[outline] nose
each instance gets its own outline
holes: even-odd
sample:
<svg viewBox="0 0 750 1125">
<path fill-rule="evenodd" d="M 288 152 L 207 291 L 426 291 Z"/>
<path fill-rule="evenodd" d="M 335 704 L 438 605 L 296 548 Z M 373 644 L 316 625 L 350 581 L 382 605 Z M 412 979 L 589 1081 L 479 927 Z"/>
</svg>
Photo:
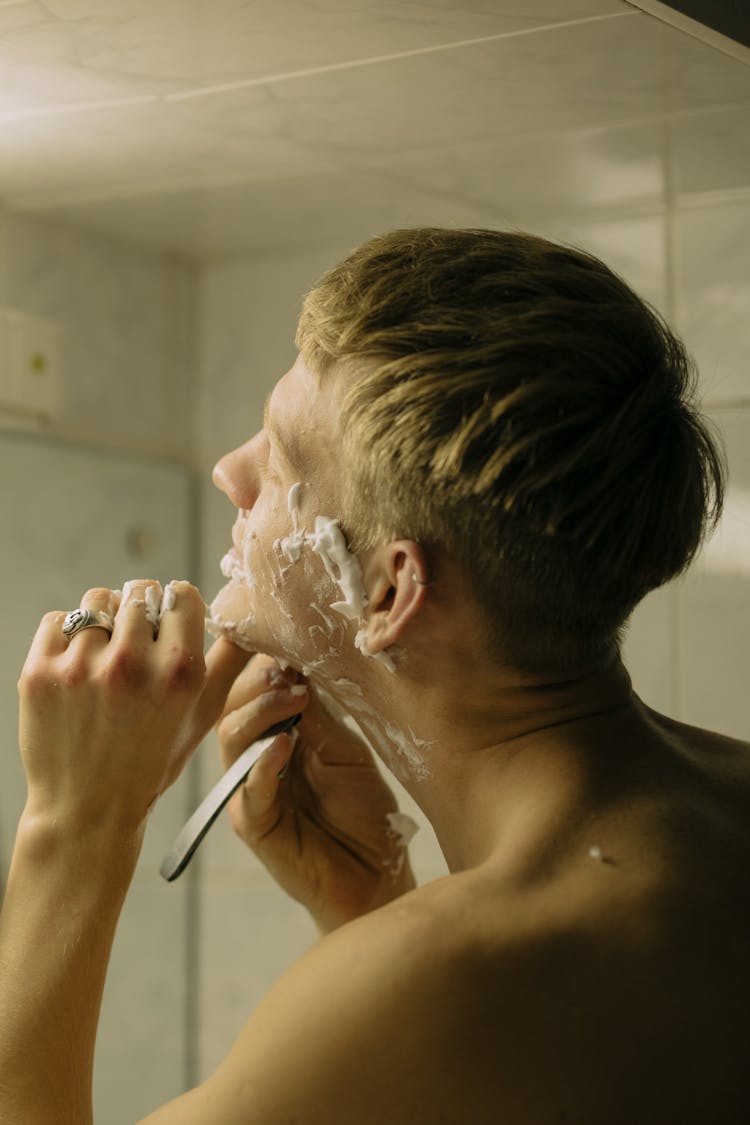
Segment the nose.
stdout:
<svg viewBox="0 0 750 1125">
<path fill-rule="evenodd" d="M 214 467 L 212 475 L 213 483 L 220 491 L 224 492 L 237 508 L 250 509 L 256 500 L 258 491 L 256 468 L 250 447 L 251 443 L 249 442 L 223 456 Z"/>
</svg>

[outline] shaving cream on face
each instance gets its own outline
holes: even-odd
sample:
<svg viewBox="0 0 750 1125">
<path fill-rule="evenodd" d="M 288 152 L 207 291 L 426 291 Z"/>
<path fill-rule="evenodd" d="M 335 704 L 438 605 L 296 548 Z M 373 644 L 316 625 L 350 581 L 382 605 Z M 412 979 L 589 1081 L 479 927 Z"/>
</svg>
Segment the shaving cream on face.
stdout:
<svg viewBox="0 0 750 1125">
<path fill-rule="evenodd" d="M 385 860 L 383 865 L 390 873 L 394 880 L 398 878 L 403 868 L 406 859 L 408 846 L 411 840 L 420 828 L 409 815 L 397 811 L 386 815 L 387 825 L 386 834 L 393 843 L 396 854 Z"/>
<path fill-rule="evenodd" d="M 330 608 L 340 613 L 348 619 L 356 621 L 362 618 L 367 600 L 365 592 L 361 566 L 356 556 L 349 551 L 337 520 L 317 515 L 315 522 L 315 532 L 311 539 L 312 550 L 321 557 L 327 572 L 332 581 L 339 586 L 344 599 L 330 603 Z"/>
<path fill-rule="evenodd" d="M 327 707 L 335 715 L 340 713 L 348 716 L 358 731 L 370 745 L 377 755 L 401 782 L 407 783 L 411 780 L 426 780 L 433 774 L 426 759 L 426 753 L 434 743 L 418 737 L 410 726 L 405 731 L 384 719 L 381 713 L 373 708 L 367 700 L 360 685 L 349 679 L 340 677 L 330 683 L 331 696 L 316 684 L 316 689 Z"/>
<path fill-rule="evenodd" d="M 407 775 L 409 774 L 423 780 L 430 776 L 431 772 L 425 761 L 421 751 L 430 747 L 431 743 L 426 740 L 418 738 L 409 726 L 406 732 L 383 719 L 382 723 L 385 733 L 391 744 L 396 749 L 397 758 L 402 757 L 407 767 Z"/>
<path fill-rule="evenodd" d="M 396 665 L 393 659 L 387 652 L 383 651 L 376 653 L 370 652 L 367 646 L 366 629 L 362 628 L 356 634 L 354 640 L 354 645 L 363 655 L 377 660 L 385 666 L 390 671 L 396 673 Z"/>
<path fill-rule="evenodd" d="M 237 583 L 253 584 L 251 576 L 246 575 L 236 551 L 232 549 L 223 556 L 220 563 L 220 569 L 223 576 Z"/>
<path fill-rule="evenodd" d="M 274 541 L 274 550 L 281 555 L 291 564 L 299 562 L 306 547 L 321 558 L 328 578 L 340 590 L 342 597 L 330 602 L 327 597 L 328 591 L 319 585 L 316 589 L 318 600 L 347 619 L 357 622 L 362 620 L 366 599 L 360 562 L 349 550 L 337 520 L 323 516 L 316 516 L 313 531 L 309 532 L 300 526 L 299 511 L 302 482 L 294 482 L 287 495 L 287 507 L 292 520 L 292 533 Z M 324 643 L 334 630 L 335 623 L 315 601 L 309 607 L 320 614 L 326 624 L 327 633 L 319 627 L 309 630 L 310 635 L 320 636 Z"/>
<path fill-rule="evenodd" d="M 325 634 L 327 638 L 331 638 L 335 630 L 342 632 L 343 627 L 341 622 L 336 622 L 327 614 L 323 611 L 317 603 L 311 602 L 310 609 L 319 615 L 324 624 Z"/>
<path fill-rule="evenodd" d="M 419 825 L 407 814 L 398 811 L 387 814 L 386 818 L 388 826 L 388 833 L 395 838 L 398 844 L 405 849 L 419 830 Z"/>
<path fill-rule="evenodd" d="M 263 600 L 249 599 L 238 614 L 239 601 L 228 587 L 213 602 L 208 632 L 227 636 L 242 648 L 257 648 L 257 630 L 265 630 L 262 616 L 256 627 L 254 614 L 277 608 L 266 620 L 265 628 L 277 643 L 271 650 L 288 654 L 305 675 L 313 674 L 319 687 L 326 681 L 381 758 L 402 781 L 428 778 L 431 772 L 423 754 L 430 744 L 417 737 L 411 728 L 402 729 L 384 719 L 367 702 L 361 687 L 352 680 L 330 678 L 334 668 L 330 662 L 340 656 L 347 623 L 358 626 L 353 642 L 364 657 L 376 660 L 392 672 L 396 672 L 395 652 L 369 653 L 366 642 L 365 609 L 367 602 L 360 560 L 349 550 L 337 519 L 318 515 L 310 532 L 301 522 L 299 508 L 304 486 L 298 481 L 287 492 L 286 505 L 292 522 L 291 533 L 274 541 L 272 553 L 258 550 L 257 536 L 244 528 L 244 511 L 235 529 L 242 550 L 230 552 L 228 570 L 233 581 L 256 588 Z M 313 596 L 303 617 L 294 604 L 296 589 L 289 584 L 291 566 L 306 567 L 307 589 Z M 313 554 L 322 561 L 326 577 L 316 578 L 310 565 Z M 321 621 L 309 623 L 313 611 Z M 252 560 L 257 574 L 249 571 Z"/>
<path fill-rule="evenodd" d="M 281 551 L 291 564 L 299 561 L 305 541 L 305 533 L 299 529 L 299 507 L 302 482 L 295 482 L 290 488 L 287 495 L 287 507 L 292 519 L 292 534 L 282 539 L 277 539 L 274 543 L 274 549 Z"/>
<path fill-rule="evenodd" d="M 293 524 L 293 528 L 297 531 L 298 524 L 299 500 L 302 487 L 302 482 L 298 481 L 293 484 L 288 491 L 287 500 L 287 507 L 289 512 L 292 516 Z"/>
</svg>

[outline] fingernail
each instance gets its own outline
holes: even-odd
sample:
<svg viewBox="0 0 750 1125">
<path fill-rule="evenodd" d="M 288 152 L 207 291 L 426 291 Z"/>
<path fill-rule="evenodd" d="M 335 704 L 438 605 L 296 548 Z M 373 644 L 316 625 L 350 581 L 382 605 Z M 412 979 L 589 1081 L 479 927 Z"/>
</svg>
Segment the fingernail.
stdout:
<svg viewBox="0 0 750 1125">
<path fill-rule="evenodd" d="M 308 688 L 306 684 L 297 684 L 292 686 L 289 690 L 291 695 L 295 697 L 300 697 L 306 695 L 308 691 Z"/>
<path fill-rule="evenodd" d="M 277 667 L 270 667 L 266 673 L 266 678 L 268 685 L 275 688 L 278 687 L 284 687 L 288 682 L 287 676 Z"/>
<path fill-rule="evenodd" d="M 303 694 L 299 691 L 294 689 L 303 685 L 295 685 L 295 687 L 274 691 L 274 699 L 280 704 L 289 704 L 295 702 L 299 702 Z"/>
<path fill-rule="evenodd" d="M 299 737 L 299 733 L 296 727 L 287 732 L 287 733 L 292 742 L 292 752 L 296 746 Z M 293 754 L 290 754 L 290 756 L 278 774 L 278 778 L 282 778 L 286 775 L 291 763 Z"/>
</svg>

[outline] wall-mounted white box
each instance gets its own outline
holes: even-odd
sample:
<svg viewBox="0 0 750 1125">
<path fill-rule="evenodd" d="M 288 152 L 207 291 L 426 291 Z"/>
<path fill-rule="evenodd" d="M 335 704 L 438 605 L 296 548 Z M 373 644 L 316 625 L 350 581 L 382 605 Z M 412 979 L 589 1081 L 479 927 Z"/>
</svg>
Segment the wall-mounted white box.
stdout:
<svg viewBox="0 0 750 1125">
<path fill-rule="evenodd" d="M 59 412 L 60 397 L 61 329 L 57 321 L 24 313 L 14 310 L 0 310 L 0 409 L 52 419 Z"/>
</svg>

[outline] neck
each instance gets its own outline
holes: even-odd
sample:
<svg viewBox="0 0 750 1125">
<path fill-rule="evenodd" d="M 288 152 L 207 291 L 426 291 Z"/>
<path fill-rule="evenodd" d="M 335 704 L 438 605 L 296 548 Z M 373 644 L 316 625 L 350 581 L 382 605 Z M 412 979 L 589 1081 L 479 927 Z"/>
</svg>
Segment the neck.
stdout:
<svg viewBox="0 0 750 1125">
<path fill-rule="evenodd" d="M 590 780 L 591 759 L 611 745 L 613 733 L 638 712 L 628 673 L 619 658 L 603 669 L 567 680 L 527 683 L 495 668 L 475 666 L 462 675 L 453 665 L 449 675 L 410 675 L 406 665 L 396 674 L 377 668 L 356 692 L 343 686 L 329 688 L 337 702 L 356 719 L 378 754 L 416 801 L 431 823 L 452 872 L 477 866 L 503 851 L 510 839 L 517 854 L 521 837 L 532 838 L 580 807 Z"/>
</svg>

